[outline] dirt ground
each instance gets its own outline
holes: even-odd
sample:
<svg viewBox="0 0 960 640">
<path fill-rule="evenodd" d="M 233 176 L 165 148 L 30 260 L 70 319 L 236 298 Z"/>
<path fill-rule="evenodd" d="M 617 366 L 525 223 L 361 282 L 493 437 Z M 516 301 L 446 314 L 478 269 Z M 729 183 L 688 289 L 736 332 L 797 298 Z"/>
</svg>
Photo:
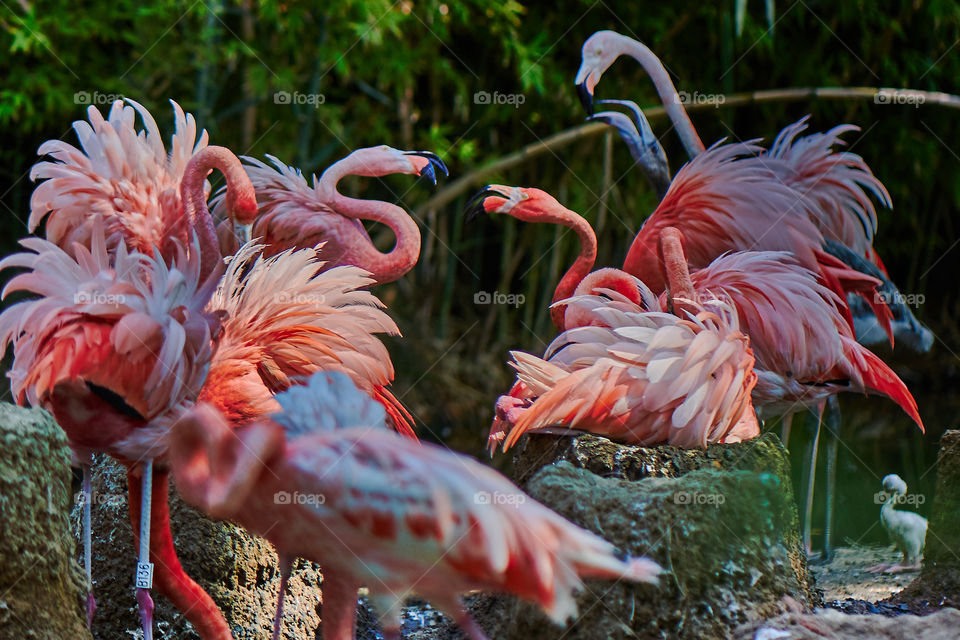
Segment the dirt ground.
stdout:
<svg viewBox="0 0 960 640">
<path fill-rule="evenodd" d="M 823 599 L 826 606 L 836 605 L 837 601 L 841 603 L 848 599 L 867 601 L 873 603 L 883 600 L 905 588 L 919 574 L 919 570 L 901 574 L 873 574 L 865 570 L 880 563 L 893 563 L 901 560 L 901 554 L 891 545 L 881 547 L 856 545 L 837 549 L 833 561 L 828 564 L 818 564 L 812 561 L 809 566 L 815 576 L 817 587 L 823 590 Z"/>
</svg>

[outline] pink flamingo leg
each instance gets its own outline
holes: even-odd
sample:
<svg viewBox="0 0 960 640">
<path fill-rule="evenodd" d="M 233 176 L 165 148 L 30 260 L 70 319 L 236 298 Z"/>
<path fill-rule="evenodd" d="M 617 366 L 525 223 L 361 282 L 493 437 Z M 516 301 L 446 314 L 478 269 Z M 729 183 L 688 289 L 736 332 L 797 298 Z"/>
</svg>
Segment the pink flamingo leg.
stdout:
<svg viewBox="0 0 960 640">
<path fill-rule="evenodd" d="M 322 619 L 323 637 L 327 640 L 353 640 L 355 636 L 357 597 L 358 584 L 350 577 L 325 568 L 323 574 L 322 597 Z"/>
<path fill-rule="evenodd" d="M 292 560 L 282 553 L 278 553 L 279 563 L 281 575 L 281 580 L 273 631 L 272 640 L 280 640 L 280 633 L 282 626 L 283 604 L 288 581 L 292 567 Z"/>
<path fill-rule="evenodd" d="M 150 545 L 150 523 L 153 465 L 153 459 L 145 461 L 143 466 L 140 529 L 140 541 L 139 555 L 136 576 L 136 598 L 139 608 L 144 636 L 144 640 L 152 640 L 153 636 L 152 621 L 154 604 L 149 592 L 152 586 L 153 568 L 149 555 Z"/>
<path fill-rule="evenodd" d="M 437 606 L 446 616 L 453 619 L 457 625 L 466 636 L 472 640 L 489 640 L 488 637 L 457 598 L 452 598 L 445 601 L 441 601 L 434 599 L 433 604 Z"/>
<path fill-rule="evenodd" d="M 91 557 L 92 553 L 91 530 L 91 503 L 92 495 L 91 480 L 92 474 L 91 465 L 89 461 L 82 463 L 82 470 L 83 476 L 81 493 L 83 502 L 83 537 L 84 559 L 84 569 L 90 585 L 86 604 L 88 629 L 92 628 L 92 622 L 96 608 L 96 604 L 93 592 Z"/>
</svg>

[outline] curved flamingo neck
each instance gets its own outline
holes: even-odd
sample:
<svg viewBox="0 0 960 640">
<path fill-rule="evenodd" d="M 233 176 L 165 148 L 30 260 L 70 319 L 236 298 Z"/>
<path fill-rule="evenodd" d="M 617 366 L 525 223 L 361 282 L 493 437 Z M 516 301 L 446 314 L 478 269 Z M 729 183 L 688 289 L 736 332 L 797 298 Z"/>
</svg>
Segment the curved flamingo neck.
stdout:
<svg viewBox="0 0 960 640">
<path fill-rule="evenodd" d="M 552 301 L 556 303 L 572 296 L 580 283 L 592 269 L 595 263 L 597 254 L 597 240 L 594 230 L 582 216 L 564 208 L 561 214 L 545 215 L 543 220 L 560 224 L 574 231 L 578 237 L 580 248 L 577 258 L 561 279 L 556 287 Z M 551 318 L 557 330 L 564 330 L 564 307 L 551 307 Z"/>
<path fill-rule="evenodd" d="M 200 246 L 201 258 L 200 276 L 202 281 L 213 271 L 220 259 L 219 245 L 213 219 L 207 205 L 204 181 L 211 170 L 218 169 L 224 174 L 227 183 L 228 199 L 233 199 L 237 196 L 235 190 L 247 187 L 252 190 L 252 185 L 236 156 L 226 148 L 217 146 L 208 146 L 193 156 L 184 171 L 180 186 L 181 198 L 187 220 L 197 235 Z"/>
<path fill-rule="evenodd" d="M 663 256 L 664 268 L 668 285 L 670 298 L 676 307 L 679 298 L 695 301 L 695 294 L 682 244 L 682 235 L 677 229 L 669 227 L 660 232 L 660 248 Z"/>
<path fill-rule="evenodd" d="M 689 157 L 693 158 L 706 149 L 686 112 L 679 95 L 668 73 L 660 59 L 644 44 L 622 35 L 623 48 L 622 53 L 635 59 L 645 70 L 653 82 L 666 111 L 678 134 Z"/>
<path fill-rule="evenodd" d="M 397 280 L 412 269 L 419 258 L 421 237 L 417 224 L 407 212 L 397 205 L 383 201 L 359 199 L 345 196 L 337 190 L 337 184 L 344 177 L 352 174 L 352 164 L 347 157 L 327 169 L 320 178 L 319 185 L 321 189 L 329 191 L 332 208 L 338 213 L 350 219 L 375 221 L 387 225 L 397 238 L 393 249 L 386 253 L 379 251 L 366 234 L 358 241 L 359 245 L 351 247 L 359 257 L 357 266 L 368 270 L 379 285 Z"/>
</svg>

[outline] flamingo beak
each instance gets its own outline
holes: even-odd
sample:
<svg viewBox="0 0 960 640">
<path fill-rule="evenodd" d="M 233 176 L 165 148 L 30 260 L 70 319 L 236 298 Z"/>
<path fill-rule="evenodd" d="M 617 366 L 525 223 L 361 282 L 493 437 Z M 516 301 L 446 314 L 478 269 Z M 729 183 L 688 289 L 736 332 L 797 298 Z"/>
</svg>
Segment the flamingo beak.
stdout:
<svg viewBox="0 0 960 640">
<path fill-rule="evenodd" d="M 586 81 L 576 85 L 578 96 L 581 103 L 587 112 L 587 113 L 592 115 L 594 113 L 593 100 L 593 92 L 588 88 L 588 84 Z"/>
<path fill-rule="evenodd" d="M 428 163 L 421 171 L 419 175 L 430 182 L 434 186 L 436 186 L 438 173 L 442 173 L 445 177 L 450 175 L 448 169 L 444 162 L 434 153 L 427 151 L 408 151 L 403 154 L 417 156 L 427 159 Z"/>
<path fill-rule="evenodd" d="M 477 193 L 469 199 L 465 206 L 464 211 L 467 223 L 473 221 L 481 214 L 487 212 L 483 202 L 489 197 L 497 197 L 506 199 L 510 196 L 496 189 L 497 185 L 487 185 Z"/>
</svg>

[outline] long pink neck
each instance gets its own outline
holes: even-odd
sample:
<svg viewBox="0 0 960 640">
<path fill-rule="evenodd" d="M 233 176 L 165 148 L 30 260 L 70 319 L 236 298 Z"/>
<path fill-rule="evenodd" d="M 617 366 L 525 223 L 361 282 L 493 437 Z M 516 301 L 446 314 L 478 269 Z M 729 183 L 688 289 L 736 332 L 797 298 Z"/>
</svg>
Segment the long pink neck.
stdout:
<svg viewBox="0 0 960 640">
<path fill-rule="evenodd" d="M 569 210 L 564 210 L 564 215 L 558 217 L 551 216 L 550 222 L 558 223 L 571 229 L 577 234 L 580 245 L 580 251 L 575 261 L 562 277 L 555 290 L 553 298 L 554 303 L 572 296 L 580 283 L 592 269 L 595 263 L 597 254 L 597 241 L 595 233 L 589 223 L 579 215 Z M 564 330 L 564 308 L 554 306 L 551 310 L 551 319 L 558 330 Z"/>
<path fill-rule="evenodd" d="M 688 155 L 692 158 L 704 151 L 705 147 L 685 110 L 678 93 L 669 75 L 659 58 L 645 45 L 628 37 L 623 37 L 623 54 L 628 55 L 636 60 L 645 70 L 653 82 L 664 106 L 665 110 L 676 130 Z"/>
<path fill-rule="evenodd" d="M 675 312 L 679 310 L 680 303 L 677 299 L 695 300 L 695 294 L 686 258 L 684 253 L 681 234 L 676 228 L 668 227 L 661 232 L 660 239 L 660 246 L 663 257 L 664 269 L 669 289 L 669 295 L 674 306 Z"/>
<path fill-rule="evenodd" d="M 187 220 L 198 237 L 201 254 L 200 280 L 206 279 L 221 259 L 214 222 L 207 206 L 205 188 L 205 180 L 211 170 L 216 169 L 221 171 L 226 179 L 228 193 L 250 183 L 249 179 L 236 156 L 226 148 L 217 146 L 208 146 L 193 156 L 185 169 L 180 188 L 182 201 Z"/>
<path fill-rule="evenodd" d="M 360 246 L 351 247 L 359 257 L 357 266 L 369 271 L 379 285 L 397 280 L 413 268 L 419 258 L 421 239 L 419 228 L 410 215 L 400 207 L 391 203 L 381 201 L 358 199 L 342 195 L 336 189 L 336 185 L 342 177 L 350 174 L 350 165 L 341 161 L 330 167 L 322 176 L 320 182 L 322 186 L 332 191 L 332 206 L 334 210 L 348 218 L 379 222 L 389 227 L 396 237 L 395 247 L 386 253 L 379 251 L 366 235 L 360 242 Z"/>
</svg>

